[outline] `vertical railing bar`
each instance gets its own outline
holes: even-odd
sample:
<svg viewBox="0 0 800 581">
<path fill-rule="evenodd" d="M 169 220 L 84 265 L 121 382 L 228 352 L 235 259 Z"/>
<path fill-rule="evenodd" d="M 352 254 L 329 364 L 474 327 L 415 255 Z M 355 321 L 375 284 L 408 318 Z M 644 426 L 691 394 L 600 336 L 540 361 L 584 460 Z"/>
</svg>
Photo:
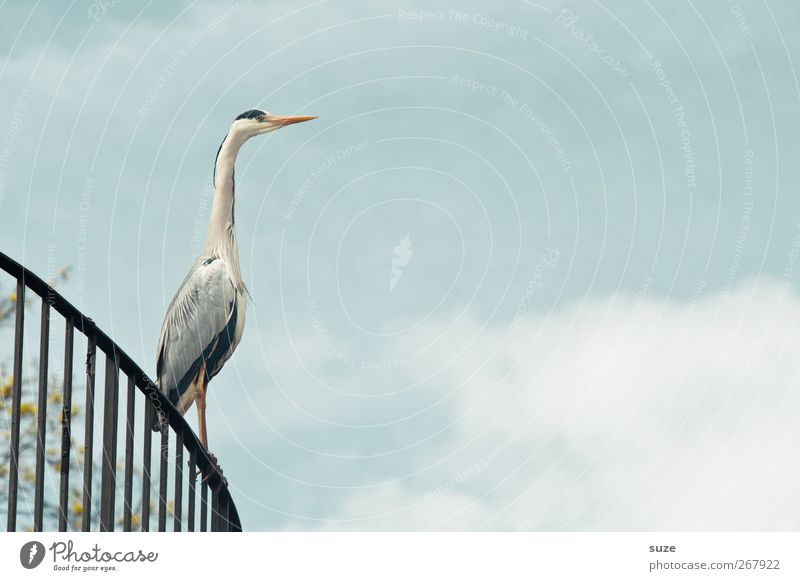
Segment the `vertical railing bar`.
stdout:
<svg viewBox="0 0 800 581">
<path fill-rule="evenodd" d="M 226 502 L 226 511 L 227 527 L 227 531 L 230 532 L 234 531 L 231 515 L 233 504 L 232 497 L 228 494 Z"/>
<path fill-rule="evenodd" d="M 181 431 L 176 431 L 176 438 L 175 473 L 174 510 L 174 532 L 181 532 L 182 507 L 183 453 L 183 437 Z"/>
<path fill-rule="evenodd" d="M 133 465 L 134 445 L 135 400 L 135 385 L 133 375 L 128 376 L 127 395 L 127 409 L 125 443 L 124 493 L 123 526 L 123 531 L 127 532 L 131 532 L 132 510 Z"/>
<path fill-rule="evenodd" d="M 106 353 L 103 423 L 102 471 L 101 487 L 100 528 L 102 532 L 113 531 L 115 527 L 114 519 L 115 507 L 117 443 L 118 413 L 118 365 L 115 351 L 110 354 Z"/>
<path fill-rule="evenodd" d="M 34 507 L 34 531 L 41 532 L 43 523 L 45 454 L 48 384 L 50 306 L 47 298 L 43 297 L 41 303 L 40 345 L 39 356 L 38 398 L 36 411 L 37 425 Z"/>
<path fill-rule="evenodd" d="M 89 531 L 91 527 L 92 503 L 93 444 L 94 401 L 96 362 L 96 336 L 92 333 L 88 338 L 86 365 L 86 395 L 85 412 L 83 480 L 82 509 L 82 531 Z"/>
<path fill-rule="evenodd" d="M 232 525 L 231 516 L 232 500 L 229 494 L 226 500 L 226 514 L 225 512 L 227 522 L 226 529 L 227 532 L 231 532 L 234 530 Z"/>
<path fill-rule="evenodd" d="M 211 516 L 211 526 L 210 528 L 212 532 L 220 532 L 219 515 L 219 493 L 215 491 L 212 491 Z"/>
<path fill-rule="evenodd" d="M 71 441 L 71 412 L 72 390 L 73 356 L 74 326 L 71 318 L 66 318 L 64 366 L 63 391 L 61 417 L 61 440 L 60 473 L 59 518 L 59 531 L 63 532 L 67 531 L 67 520 L 69 497 L 69 477 L 72 439 Z"/>
<path fill-rule="evenodd" d="M 23 347 L 25 289 L 24 275 L 17 279 L 17 286 L 15 300 L 15 327 L 13 365 L 11 427 L 9 457 L 9 471 L 7 525 L 7 532 L 12 532 L 16 530 L 19 454 L 20 416 L 21 394 L 21 382 Z"/>
<path fill-rule="evenodd" d="M 188 487 L 188 505 L 187 510 L 188 514 L 187 525 L 187 530 L 194 533 L 195 527 L 195 506 L 196 484 L 196 474 L 197 470 L 196 457 L 196 448 L 191 448 L 189 460 Z"/>
<path fill-rule="evenodd" d="M 220 530 L 224 532 L 229 532 L 228 513 L 228 504 L 226 495 L 220 495 Z"/>
<path fill-rule="evenodd" d="M 200 531 L 205 533 L 208 529 L 207 523 L 208 519 L 208 502 L 207 498 L 208 492 L 208 483 L 204 480 L 201 485 L 200 517 Z"/>
<path fill-rule="evenodd" d="M 234 524 L 232 520 L 232 514 L 235 510 L 232 498 L 229 494 L 227 502 L 227 508 L 228 530 L 230 532 L 241 532 Z"/>
<path fill-rule="evenodd" d="M 159 452 L 160 461 L 159 484 L 159 502 L 158 525 L 158 532 L 166 532 L 167 503 L 168 451 L 169 429 L 166 424 L 161 424 L 161 446 Z"/>
<path fill-rule="evenodd" d="M 150 494 L 152 485 L 151 478 L 151 459 L 152 431 L 151 426 L 153 410 L 153 406 L 148 395 L 145 400 L 144 408 L 143 443 L 143 478 L 141 508 L 141 529 L 146 532 L 149 531 L 150 509 Z"/>
</svg>

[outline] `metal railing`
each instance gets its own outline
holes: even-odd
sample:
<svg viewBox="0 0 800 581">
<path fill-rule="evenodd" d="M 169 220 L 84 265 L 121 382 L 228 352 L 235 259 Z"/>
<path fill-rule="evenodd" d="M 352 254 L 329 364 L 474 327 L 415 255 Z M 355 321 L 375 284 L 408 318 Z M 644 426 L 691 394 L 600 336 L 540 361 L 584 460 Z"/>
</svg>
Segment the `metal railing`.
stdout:
<svg viewBox="0 0 800 581">
<path fill-rule="evenodd" d="M 15 312 L 9 440 L 7 531 L 17 531 L 20 467 L 20 437 L 26 292 L 31 291 L 41 299 L 36 414 L 35 472 L 31 476 L 33 488 L 32 530 L 43 531 L 46 500 L 45 489 L 49 357 L 51 337 L 51 311 L 58 313 L 64 320 L 63 390 L 59 390 L 60 412 L 60 460 L 55 466 L 58 471 L 57 523 L 59 531 L 66 531 L 75 509 L 70 506 L 70 473 L 76 459 L 70 459 L 74 443 L 72 431 L 75 331 L 86 337 L 85 387 L 80 530 L 113 531 L 118 523 L 123 531 L 150 530 L 151 518 L 157 514 L 157 531 L 166 531 L 169 516 L 175 531 L 241 531 L 240 518 L 225 481 L 190 427 L 137 364 L 106 334 L 46 282 L 1 252 L 0 268 L 16 280 Z M 99 355 L 105 357 L 104 366 L 101 417 L 95 418 L 95 405 L 98 399 L 95 386 Z M 99 473 L 100 478 L 99 503 L 94 489 L 95 471 L 95 431 L 102 424 L 102 434 Z M 152 459 L 154 437 L 159 439 L 157 496 L 151 501 L 153 482 Z M 120 419 L 120 374 L 126 376 L 124 418 Z M 152 421 L 156 413 L 163 413 L 167 419 L 160 432 L 151 431 Z M 118 453 L 124 457 L 121 508 L 119 504 Z M 134 468 L 140 467 L 141 490 L 134 491 Z M 133 493 L 140 494 L 140 511 L 134 511 Z M 183 468 L 188 455 L 188 474 Z M 174 439 L 174 449 L 170 449 L 170 437 Z M 124 438 L 124 445 L 119 439 L 120 431 Z"/>
</svg>

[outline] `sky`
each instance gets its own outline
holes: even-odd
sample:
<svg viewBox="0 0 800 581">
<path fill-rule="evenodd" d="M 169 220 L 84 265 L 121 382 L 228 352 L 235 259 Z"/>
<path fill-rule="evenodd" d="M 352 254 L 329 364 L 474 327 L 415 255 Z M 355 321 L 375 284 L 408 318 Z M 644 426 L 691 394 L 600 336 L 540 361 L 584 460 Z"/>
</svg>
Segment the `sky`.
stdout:
<svg viewBox="0 0 800 581">
<path fill-rule="evenodd" d="M 227 476 L 246 530 L 797 530 L 800 526 L 800 393 L 798 389 L 800 212 L 797 132 L 800 88 L 793 63 L 800 43 L 791 26 L 800 16 L 797 3 L 529 1 L 302 2 L 6 2 L 0 5 L 0 249 L 42 276 L 64 266 L 72 270 L 59 289 L 153 375 L 159 328 L 169 300 L 201 248 L 211 204 L 214 155 L 233 118 L 247 108 L 320 117 L 246 143 L 236 168 L 236 224 L 244 278 L 251 297 L 242 344 L 209 388 L 209 441 Z"/>
</svg>

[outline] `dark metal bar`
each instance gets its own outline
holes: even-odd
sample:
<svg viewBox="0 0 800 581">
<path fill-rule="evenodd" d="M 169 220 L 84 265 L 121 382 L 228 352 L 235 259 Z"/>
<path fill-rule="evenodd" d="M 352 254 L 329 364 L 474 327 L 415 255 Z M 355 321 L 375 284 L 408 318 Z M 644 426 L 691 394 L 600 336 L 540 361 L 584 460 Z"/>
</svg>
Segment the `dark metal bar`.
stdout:
<svg viewBox="0 0 800 581">
<path fill-rule="evenodd" d="M 211 515 L 211 525 L 210 527 L 212 532 L 220 532 L 219 512 L 220 508 L 219 503 L 219 493 L 212 490 Z"/>
<path fill-rule="evenodd" d="M 165 424 L 161 429 L 160 465 L 159 480 L 159 502 L 158 525 L 158 531 L 162 532 L 166 531 L 167 504 L 167 483 L 169 430 Z"/>
<path fill-rule="evenodd" d="M 49 304 L 46 298 L 42 298 L 41 311 L 40 336 L 38 396 L 36 412 L 37 424 L 36 458 L 35 477 L 34 510 L 34 531 L 41 532 L 43 521 L 44 489 L 45 454 L 47 404 L 48 394 L 48 369 L 50 313 Z"/>
<path fill-rule="evenodd" d="M 207 517 L 208 509 L 208 502 L 207 498 L 208 494 L 208 486 L 207 482 L 203 481 L 201 487 L 200 519 L 200 528 L 201 532 L 206 532 L 208 529 L 207 525 L 208 515 Z"/>
<path fill-rule="evenodd" d="M 233 532 L 242 532 L 241 519 L 240 521 L 239 515 L 234 502 L 226 485 L 226 489 L 225 491 L 227 498 L 227 509 L 228 531 Z"/>
<path fill-rule="evenodd" d="M 94 401 L 96 362 L 96 339 L 95 335 L 89 335 L 88 340 L 86 366 L 86 396 L 85 411 L 84 450 L 82 510 L 82 531 L 89 531 L 91 527 L 92 505 L 93 444 Z"/>
<path fill-rule="evenodd" d="M 181 432 L 176 432 L 175 478 L 174 505 L 174 532 L 181 532 L 182 506 L 183 454 L 183 438 Z"/>
<path fill-rule="evenodd" d="M 196 474 L 197 470 L 196 449 L 190 450 L 188 482 L 188 506 L 187 510 L 188 514 L 187 525 L 187 530 L 190 532 L 194 532 L 195 528 L 195 507 L 196 485 Z"/>
<path fill-rule="evenodd" d="M 231 507 L 232 501 L 230 496 L 226 495 L 225 500 L 224 516 L 225 522 L 225 526 L 224 528 L 225 532 L 229 532 L 233 531 L 231 519 Z"/>
<path fill-rule="evenodd" d="M 18 480 L 19 456 L 20 417 L 21 393 L 21 382 L 23 347 L 24 319 L 25 293 L 24 274 L 17 279 L 17 284 L 15 300 L 15 325 L 13 369 L 10 447 L 9 460 L 10 460 L 8 498 L 7 531 L 12 532 L 16 530 Z"/>
<path fill-rule="evenodd" d="M 145 532 L 149 531 L 150 511 L 151 473 L 151 456 L 152 434 L 151 426 L 153 410 L 153 405 L 148 397 L 146 396 L 144 412 L 143 439 L 143 478 L 141 508 L 141 530 Z"/>
<path fill-rule="evenodd" d="M 100 530 L 104 532 L 114 530 L 115 526 L 114 518 L 115 508 L 116 477 L 117 443 L 119 380 L 117 363 L 113 354 L 106 354 L 103 429 L 103 455 L 101 489 Z"/>
<path fill-rule="evenodd" d="M 60 469 L 59 516 L 59 531 L 63 532 L 67 530 L 67 520 L 69 497 L 69 484 L 71 441 L 71 413 L 73 362 L 74 325 L 71 319 L 67 317 L 65 332 L 64 374 L 63 383 L 63 392 L 61 416 L 61 446 Z"/>
<path fill-rule="evenodd" d="M 116 360 L 113 354 L 106 354 L 103 429 L 103 454 L 101 487 L 100 530 L 104 532 L 114 530 L 115 526 L 114 520 L 115 506 L 116 478 L 117 443 L 119 381 Z"/>
<path fill-rule="evenodd" d="M 227 505 L 226 496 L 220 493 L 218 503 L 218 530 L 222 532 L 228 532 Z"/>
<path fill-rule="evenodd" d="M 125 440 L 124 494 L 123 523 L 123 531 L 131 532 L 132 510 L 133 464 L 134 444 L 135 399 L 135 385 L 133 377 L 129 375 L 127 389 L 127 410 Z"/>
</svg>

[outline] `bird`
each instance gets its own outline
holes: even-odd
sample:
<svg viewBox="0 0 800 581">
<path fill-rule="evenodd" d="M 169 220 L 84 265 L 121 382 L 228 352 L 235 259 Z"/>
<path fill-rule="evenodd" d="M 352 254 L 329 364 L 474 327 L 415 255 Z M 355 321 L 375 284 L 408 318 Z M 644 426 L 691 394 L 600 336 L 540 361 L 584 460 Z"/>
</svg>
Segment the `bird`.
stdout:
<svg viewBox="0 0 800 581">
<path fill-rule="evenodd" d="M 236 158 L 243 144 L 253 137 L 270 133 L 286 126 L 313 120 L 316 116 L 277 116 L 259 109 L 251 109 L 237 116 L 219 147 L 214 164 L 213 182 L 214 192 L 205 244 L 168 306 L 162 325 L 157 347 L 156 386 L 182 416 L 196 403 L 197 408 L 199 440 L 216 466 L 216 458 L 209 452 L 206 419 L 206 400 L 208 385 L 230 358 L 240 342 L 244 327 L 246 308 L 246 290 L 241 273 L 234 218 L 235 184 L 234 173 Z M 156 432 L 167 424 L 164 412 L 159 410 L 154 417 L 152 428 Z"/>
</svg>

